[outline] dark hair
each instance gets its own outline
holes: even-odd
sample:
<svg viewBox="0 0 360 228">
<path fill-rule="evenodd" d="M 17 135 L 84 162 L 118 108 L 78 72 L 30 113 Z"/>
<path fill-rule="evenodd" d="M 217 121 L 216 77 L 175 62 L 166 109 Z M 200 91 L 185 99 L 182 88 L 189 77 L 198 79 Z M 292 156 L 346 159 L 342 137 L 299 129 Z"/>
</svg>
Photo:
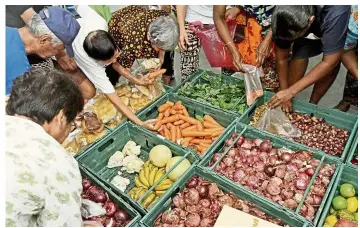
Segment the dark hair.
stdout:
<svg viewBox="0 0 360 228">
<path fill-rule="evenodd" d="M 96 60 L 105 61 L 111 59 L 114 55 L 117 48 L 116 44 L 113 38 L 108 32 L 101 30 L 97 30 L 89 33 L 86 37 L 83 44 L 83 47 L 86 53 L 92 58 Z"/>
<path fill-rule="evenodd" d="M 288 40 L 294 40 L 308 27 L 310 17 L 315 15 L 315 7 L 310 5 L 283 5 L 281 6 L 276 6 L 273 12 L 272 16 L 271 25 L 273 34 L 273 38 L 277 39 Z"/>
<path fill-rule="evenodd" d="M 56 70 L 50 70 L 46 68 L 33 68 L 22 76 L 21 76 L 14 79 L 11 93 L 6 108 L 7 115 L 21 115 L 29 118 L 33 121 L 41 125 L 42 125 L 46 122 L 50 122 L 63 108 L 63 111 L 68 123 L 74 120 L 77 114 L 83 110 L 84 102 L 79 87 L 67 76 Z"/>
</svg>

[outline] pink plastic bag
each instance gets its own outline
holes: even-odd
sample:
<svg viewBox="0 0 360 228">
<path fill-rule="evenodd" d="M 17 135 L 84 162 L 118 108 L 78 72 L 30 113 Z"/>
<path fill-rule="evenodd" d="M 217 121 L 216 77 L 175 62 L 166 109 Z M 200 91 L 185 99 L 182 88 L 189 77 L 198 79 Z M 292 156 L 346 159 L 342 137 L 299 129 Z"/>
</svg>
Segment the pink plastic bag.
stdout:
<svg viewBox="0 0 360 228">
<path fill-rule="evenodd" d="M 219 36 L 217 32 L 216 28 L 214 24 L 207 25 L 203 25 L 201 22 L 197 21 L 189 24 L 190 29 L 199 37 L 204 50 L 206 56 L 211 66 L 212 67 L 216 67 L 235 68 L 232 62 L 232 58 L 225 45 Z M 227 23 L 231 36 L 234 37 L 236 26 L 236 20 L 232 20 L 227 22 Z"/>
</svg>

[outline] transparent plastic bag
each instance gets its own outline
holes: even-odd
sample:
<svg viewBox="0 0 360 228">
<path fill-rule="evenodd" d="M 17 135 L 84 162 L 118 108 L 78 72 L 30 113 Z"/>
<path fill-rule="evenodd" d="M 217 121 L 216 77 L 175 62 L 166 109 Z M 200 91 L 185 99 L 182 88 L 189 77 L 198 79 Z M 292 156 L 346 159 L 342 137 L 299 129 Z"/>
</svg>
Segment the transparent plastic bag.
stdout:
<svg viewBox="0 0 360 228">
<path fill-rule="evenodd" d="M 88 218 L 105 215 L 106 213 L 106 211 L 101 205 L 90 200 L 84 199 L 82 199 L 81 212 L 82 217 L 86 219 Z"/>
<path fill-rule="evenodd" d="M 232 58 L 229 52 L 222 41 L 217 32 L 216 28 L 214 24 L 204 25 L 201 22 L 197 21 L 189 24 L 189 28 L 199 37 L 205 54 L 207 59 L 212 67 L 216 67 L 235 68 L 233 64 Z M 231 36 L 234 37 L 236 26 L 236 20 L 232 20 L 227 22 L 227 23 Z"/>
<path fill-rule="evenodd" d="M 258 68 L 254 66 L 245 64 L 242 64 L 243 68 L 245 72 L 244 75 L 245 83 L 245 87 L 247 100 L 247 104 L 250 105 L 254 103 L 256 99 L 263 96 L 263 91 L 260 79 L 264 74 L 262 67 Z"/>
<path fill-rule="evenodd" d="M 283 111 L 282 111 L 280 107 L 279 107 L 275 109 L 271 109 L 267 108 L 264 114 L 255 126 L 257 128 L 262 130 L 289 138 L 296 137 L 300 137 L 301 133 L 296 127 L 292 125 L 290 121 Z"/>
</svg>

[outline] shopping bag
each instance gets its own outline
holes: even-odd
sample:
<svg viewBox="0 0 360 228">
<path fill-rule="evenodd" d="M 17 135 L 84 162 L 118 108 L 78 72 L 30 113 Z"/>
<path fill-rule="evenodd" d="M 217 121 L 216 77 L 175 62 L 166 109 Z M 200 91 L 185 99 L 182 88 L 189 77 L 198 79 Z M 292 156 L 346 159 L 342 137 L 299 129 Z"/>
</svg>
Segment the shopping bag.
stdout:
<svg viewBox="0 0 360 228">
<path fill-rule="evenodd" d="M 216 28 L 214 24 L 204 25 L 201 22 L 197 21 L 189 24 L 189 28 L 198 36 L 201 42 L 204 52 L 209 63 L 213 67 L 235 68 L 233 64 L 232 57 L 219 36 L 217 32 Z M 227 22 L 228 28 L 233 39 L 236 27 L 236 20 L 232 20 Z"/>
<path fill-rule="evenodd" d="M 299 137 L 301 136 L 301 132 L 294 126 L 292 124 L 280 107 L 279 107 L 275 109 L 271 109 L 267 108 L 260 120 L 259 120 L 255 126 L 256 128 L 272 133 L 283 136 L 288 138 Z"/>
<path fill-rule="evenodd" d="M 254 103 L 256 99 L 262 96 L 263 96 L 263 91 L 261 83 L 260 76 L 261 78 L 264 74 L 262 67 L 258 68 L 254 66 L 245 64 L 242 64 L 243 68 L 245 72 L 244 75 L 245 83 L 245 87 L 247 100 L 247 104 L 250 105 Z"/>
</svg>

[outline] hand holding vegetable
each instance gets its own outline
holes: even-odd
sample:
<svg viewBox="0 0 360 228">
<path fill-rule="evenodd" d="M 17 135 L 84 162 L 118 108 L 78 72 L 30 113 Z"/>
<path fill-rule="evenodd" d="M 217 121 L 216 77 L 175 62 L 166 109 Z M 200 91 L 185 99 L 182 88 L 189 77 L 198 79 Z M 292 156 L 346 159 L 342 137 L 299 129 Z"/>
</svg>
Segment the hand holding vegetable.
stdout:
<svg viewBox="0 0 360 228">
<path fill-rule="evenodd" d="M 239 8 L 235 6 L 236 7 L 232 7 L 226 10 L 225 17 L 226 19 L 231 20 L 235 20 L 237 16 L 240 13 L 240 9 Z"/>
<path fill-rule="evenodd" d="M 285 89 L 285 90 L 280 91 L 273 96 L 268 103 L 269 107 L 272 109 L 277 108 L 277 107 L 282 105 L 286 102 L 290 101 L 292 97 L 295 97 L 289 89 Z"/>
<path fill-rule="evenodd" d="M 264 64 L 264 60 L 269 57 L 271 50 L 272 45 L 271 34 L 270 36 L 268 35 L 273 33 L 271 32 L 269 32 L 263 41 L 262 41 L 257 49 L 257 55 L 256 59 L 257 65 L 255 66 L 259 67 L 263 65 Z"/>
</svg>

